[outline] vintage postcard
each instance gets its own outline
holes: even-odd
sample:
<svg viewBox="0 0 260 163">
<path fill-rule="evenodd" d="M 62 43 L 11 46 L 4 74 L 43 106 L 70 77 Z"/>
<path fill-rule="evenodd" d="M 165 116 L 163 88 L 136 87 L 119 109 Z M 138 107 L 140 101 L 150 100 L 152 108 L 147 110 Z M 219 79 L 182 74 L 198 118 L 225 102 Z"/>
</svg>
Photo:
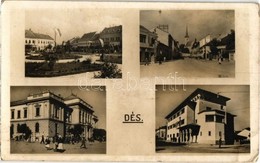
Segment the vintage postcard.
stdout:
<svg viewBox="0 0 260 163">
<path fill-rule="evenodd" d="M 212 162 L 256 162 L 259 152 L 259 131 L 258 127 L 259 105 L 259 75 L 259 26 L 258 5 L 251 3 L 184 3 L 162 2 L 109 2 L 29 1 L 5 1 L 2 5 L 2 17 L 1 96 L 1 160 L 6 161 L 99 161 L 114 162 L 118 161 L 167 162 Z"/>
</svg>

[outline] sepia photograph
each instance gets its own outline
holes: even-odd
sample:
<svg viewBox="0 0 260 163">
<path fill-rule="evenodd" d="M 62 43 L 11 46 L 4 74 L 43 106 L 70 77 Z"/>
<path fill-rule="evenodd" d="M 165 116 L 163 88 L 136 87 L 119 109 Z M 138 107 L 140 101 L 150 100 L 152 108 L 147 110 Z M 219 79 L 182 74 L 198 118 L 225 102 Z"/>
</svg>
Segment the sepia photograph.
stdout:
<svg viewBox="0 0 260 163">
<path fill-rule="evenodd" d="M 165 77 L 172 73 L 177 72 L 184 77 L 235 78 L 235 25 L 234 10 L 140 10 L 140 67 L 141 77 L 153 77 L 157 76 L 161 77 Z"/>
<path fill-rule="evenodd" d="M 25 77 L 77 77 L 81 74 L 87 74 L 88 78 L 122 78 L 122 74 L 121 70 L 122 66 L 122 21 L 119 16 L 110 10 L 92 9 L 78 9 L 58 10 L 43 9 L 39 10 L 27 10 L 25 13 Z"/>
<path fill-rule="evenodd" d="M 13 154 L 55 154 L 59 153 L 68 154 L 106 154 L 106 94 L 105 87 L 89 87 L 88 90 L 82 90 L 75 86 L 62 87 L 32 86 L 11 86 L 10 119 L 10 152 Z"/>
<path fill-rule="evenodd" d="M 156 129 L 155 133 L 156 141 L 156 152 L 159 153 L 250 153 L 250 100 L 249 85 L 202 85 L 174 86 L 156 85 Z"/>
</svg>

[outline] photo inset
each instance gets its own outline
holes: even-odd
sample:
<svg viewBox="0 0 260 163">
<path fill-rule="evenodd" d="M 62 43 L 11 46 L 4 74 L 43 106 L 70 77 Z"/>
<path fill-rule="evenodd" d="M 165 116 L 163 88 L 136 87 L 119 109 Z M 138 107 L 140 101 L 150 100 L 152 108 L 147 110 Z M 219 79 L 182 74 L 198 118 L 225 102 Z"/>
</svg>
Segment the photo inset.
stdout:
<svg viewBox="0 0 260 163">
<path fill-rule="evenodd" d="M 250 153 L 250 100 L 249 85 L 208 85 L 168 86 L 158 85 L 156 94 L 156 129 L 155 133 L 156 139 L 156 152 L 159 153 Z"/>
<path fill-rule="evenodd" d="M 140 13 L 140 65 L 141 77 L 167 77 L 175 72 L 184 77 L 224 78 L 235 78 L 235 25 L 234 10 L 142 10 Z"/>
<path fill-rule="evenodd" d="M 57 153 L 70 154 L 106 154 L 106 94 L 105 87 L 89 87 L 88 90 L 81 90 L 77 87 L 56 87 L 50 87 L 44 86 L 40 87 L 30 86 L 13 86 L 11 89 L 11 100 L 10 109 L 11 115 L 10 120 L 11 124 L 10 129 L 10 150 L 12 154 L 53 154 Z"/>
<path fill-rule="evenodd" d="M 121 70 L 122 66 L 122 21 L 119 14 L 110 10 L 94 9 L 83 9 L 53 10 L 47 9 L 45 10 L 29 10 L 25 12 L 25 77 L 78 77 L 83 74 L 89 78 L 122 78 L 122 74 Z"/>
</svg>

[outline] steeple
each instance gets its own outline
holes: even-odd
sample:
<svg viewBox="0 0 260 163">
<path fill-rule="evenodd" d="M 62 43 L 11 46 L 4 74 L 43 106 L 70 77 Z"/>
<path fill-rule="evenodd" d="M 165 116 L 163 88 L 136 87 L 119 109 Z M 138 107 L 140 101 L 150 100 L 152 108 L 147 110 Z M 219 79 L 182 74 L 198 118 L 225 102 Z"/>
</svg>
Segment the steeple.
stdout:
<svg viewBox="0 0 260 163">
<path fill-rule="evenodd" d="M 188 31 L 188 26 L 186 24 L 186 33 L 185 38 L 189 38 Z"/>
<path fill-rule="evenodd" d="M 188 28 L 187 24 L 186 26 L 186 34 L 184 38 L 185 38 L 185 44 L 186 46 L 189 41 Z"/>
</svg>

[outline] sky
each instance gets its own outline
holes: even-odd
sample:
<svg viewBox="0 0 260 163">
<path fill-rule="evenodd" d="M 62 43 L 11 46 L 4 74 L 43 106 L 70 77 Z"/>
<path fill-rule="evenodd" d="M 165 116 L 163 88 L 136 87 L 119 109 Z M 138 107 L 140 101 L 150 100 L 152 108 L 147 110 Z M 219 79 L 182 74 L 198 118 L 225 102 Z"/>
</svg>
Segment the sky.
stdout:
<svg viewBox="0 0 260 163">
<path fill-rule="evenodd" d="M 23 86 L 19 86 L 17 87 L 11 87 L 11 101 L 21 100 L 26 99 L 29 94 L 34 93 L 39 93 L 45 90 L 49 90 L 57 95 L 60 94 L 64 98 L 65 98 L 71 95 L 71 93 L 72 93 L 84 100 L 93 107 L 94 113 L 98 118 L 99 120 L 97 123 L 97 128 L 106 129 L 106 93 L 105 88 L 101 91 L 97 91 L 98 87 L 89 88 L 89 91 L 80 89 L 76 86 L 69 86 L 63 87 L 65 86 L 55 87 L 57 86 L 50 87 L 30 86 L 32 87 Z"/>
<path fill-rule="evenodd" d="M 231 29 L 235 29 L 234 10 L 144 10 L 140 12 L 140 24 L 144 26 L 150 30 L 156 27 L 161 24 L 169 25 L 169 32 L 173 37 L 176 40 L 180 43 L 184 43 L 184 37 L 186 33 L 186 24 L 188 27 L 189 40 L 194 40 L 196 37 L 198 41 L 210 33 L 213 36 L 217 36 L 220 34 L 229 34 Z"/>
<path fill-rule="evenodd" d="M 235 124 L 234 125 L 235 130 L 240 130 L 250 126 L 250 109 L 249 86 L 242 86 L 238 85 L 236 86 L 228 85 L 214 86 L 202 85 L 194 86 L 188 85 L 183 87 L 187 90 L 183 92 L 182 86 L 177 86 L 178 91 L 172 91 L 166 88 L 164 91 L 162 86 L 157 86 L 156 97 L 156 128 L 161 126 L 166 125 L 165 117 L 194 91 L 198 88 L 200 88 L 214 93 L 218 93 L 223 96 L 230 97 L 228 98 L 232 99 L 227 102 L 227 111 L 232 114 L 237 115 L 234 119 Z"/>
<path fill-rule="evenodd" d="M 118 25 L 122 25 L 122 21 L 121 17 L 120 12 L 106 9 L 90 9 L 84 8 L 86 9 L 61 9 L 53 10 L 49 9 L 27 10 L 25 13 L 25 29 L 30 29 L 34 32 L 38 33 L 47 34 L 53 38 L 54 38 L 54 29 L 56 28 L 60 29 L 62 35 L 59 38 L 57 35 L 56 40 L 59 45 L 62 41 L 66 41 L 73 38 L 78 36 L 81 37 L 86 33 L 98 31 L 98 32 L 102 31 L 106 27 L 114 26 Z"/>
</svg>

